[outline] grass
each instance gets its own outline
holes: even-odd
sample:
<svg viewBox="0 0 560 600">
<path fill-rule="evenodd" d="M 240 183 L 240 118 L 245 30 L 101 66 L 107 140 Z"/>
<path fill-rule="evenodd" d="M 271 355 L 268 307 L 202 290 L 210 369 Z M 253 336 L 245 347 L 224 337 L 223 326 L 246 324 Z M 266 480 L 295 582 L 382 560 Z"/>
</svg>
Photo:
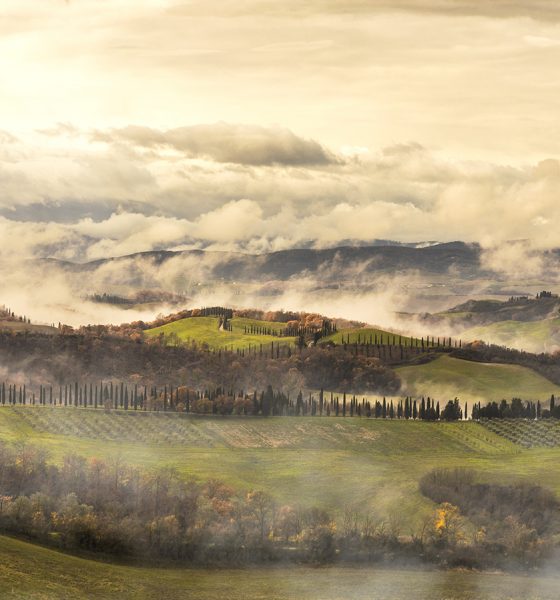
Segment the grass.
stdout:
<svg viewBox="0 0 560 600">
<path fill-rule="evenodd" d="M 405 393 L 435 397 L 441 402 L 456 397 L 468 402 L 479 401 L 485 402 L 494 400 L 509 399 L 517 397 L 529 400 L 547 400 L 551 394 L 558 394 L 560 390 L 555 384 L 528 368 L 516 365 L 488 364 L 462 360 L 442 355 L 434 361 L 420 365 L 401 367 L 396 370 L 403 381 Z"/>
<path fill-rule="evenodd" d="M 538 352 L 555 350 L 560 346 L 560 318 L 526 322 L 508 320 L 469 329 L 461 333 L 462 339 L 473 340 L 480 340 L 519 349 Z"/>
<path fill-rule="evenodd" d="M 297 338 L 291 337 L 283 337 L 245 333 L 251 326 L 265 328 L 279 333 L 287 327 L 285 323 L 273 322 L 237 317 L 230 320 L 233 331 L 219 331 L 219 317 L 189 317 L 158 327 L 146 330 L 144 334 L 149 337 L 156 337 L 162 334 L 171 340 L 176 336 L 180 341 L 185 342 L 195 340 L 200 343 L 205 343 L 211 348 L 217 349 L 224 348 L 235 350 L 259 347 L 259 345 L 268 346 L 273 342 L 293 346 Z M 421 346 L 422 342 L 420 338 L 404 336 L 381 329 L 368 327 L 369 328 L 354 328 L 344 329 L 321 339 L 320 343 L 333 342 L 337 344 L 346 343 L 374 343 L 377 335 L 378 343 L 393 343 L 417 347 Z"/>
<path fill-rule="evenodd" d="M 71 556 L 31 544 L 0 536 L 0 552 L 3 557 L 0 568 L 0 598 L 8 600 L 106 600 L 114 598 L 121 600 L 158 600 L 165 597 L 180 600 L 293 600 L 301 598 L 308 600 L 339 600 L 350 597 L 356 600 L 413 598 L 418 600 L 552 600 L 557 598 L 559 579 L 553 576 L 540 574 L 536 577 L 491 573 L 445 572 L 422 569 L 415 570 L 343 567 L 315 568 L 306 567 L 208 570 L 136 567 L 108 564 Z"/>
<path fill-rule="evenodd" d="M 218 478 L 240 490 L 262 489 L 271 493 L 279 502 L 303 506 L 323 506 L 340 519 L 345 506 L 378 519 L 396 521 L 404 535 L 417 528 L 424 517 L 433 511 L 433 504 L 418 493 L 418 479 L 434 467 L 462 466 L 476 469 L 488 480 L 507 483 L 521 479 L 543 484 L 560 494 L 560 447 L 526 449 L 474 422 L 431 423 L 350 418 L 320 418 L 200 417 L 185 415 L 93 411 L 89 409 L 37 407 L 0 407 L 0 440 L 32 443 L 48 448 L 52 462 L 60 462 L 67 453 L 119 460 L 148 469 L 172 467 L 184 478 Z M 378 598 L 382 600 L 398 598 L 466 600 L 544 599 L 557 598 L 558 580 L 469 573 L 334 568 L 314 569 L 300 567 L 226 571 L 159 569 L 105 564 L 63 554 L 0 536 L 0 597 L 9 599 L 154 598 L 233 599 L 291 599 L 329 600 Z"/>
<path fill-rule="evenodd" d="M 212 349 L 236 349 L 258 348 L 262 344 L 264 348 L 272 343 L 292 346 L 296 339 L 292 337 L 283 337 L 245 333 L 245 327 L 262 327 L 279 332 L 285 329 L 285 324 L 237 317 L 230 320 L 233 331 L 224 331 L 219 329 L 219 317 L 188 317 L 162 326 L 147 330 L 143 333 L 149 337 L 156 337 L 162 334 L 166 337 L 175 336 L 182 342 L 195 341 L 199 343 L 205 343 Z"/>
<path fill-rule="evenodd" d="M 322 338 L 320 343 L 332 342 L 337 344 L 346 343 L 375 343 L 376 336 L 379 343 L 387 344 L 389 340 L 392 345 L 394 339 L 396 344 L 402 343 L 402 345 L 416 347 L 421 346 L 421 338 L 409 337 L 377 328 L 366 327 L 362 328 L 355 328 L 343 329 L 329 336 Z"/>
<path fill-rule="evenodd" d="M 560 448 L 542 450 L 525 450 L 474 422 L 450 423 L 430 423 L 351 418 L 319 417 L 294 418 L 206 417 L 156 414 L 110 413 L 85 409 L 32 407 L 0 408 L 0 439 L 31 442 L 48 448 L 53 461 L 58 462 L 68 453 L 100 457 L 111 460 L 118 456 L 127 463 L 148 468 L 172 467 L 186 478 L 193 477 L 201 479 L 218 478 L 240 490 L 262 489 L 272 494 L 279 502 L 303 506 L 320 506 L 339 516 L 348 505 L 362 513 L 373 513 L 378 519 L 386 519 L 397 513 L 404 517 L 403 527 L 413 528 L 434 506 L 418 493 L 418 480 L 427 471 L 438 466 L 467 466 L 506 480 L 520 477 L 542 482 L 560 492 L 560 472 L 553 465 L 560 457 Z"/>
</svg>

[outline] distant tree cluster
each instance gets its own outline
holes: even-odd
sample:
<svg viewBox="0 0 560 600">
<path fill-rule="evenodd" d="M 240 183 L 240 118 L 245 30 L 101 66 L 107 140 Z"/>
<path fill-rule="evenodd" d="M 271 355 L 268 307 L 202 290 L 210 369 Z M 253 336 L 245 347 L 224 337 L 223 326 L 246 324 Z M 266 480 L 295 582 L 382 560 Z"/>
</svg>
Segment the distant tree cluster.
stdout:
<svg viewBox="0 0 560 600">
<path fill-rule="evenodd" d="M 0 306 L 0 319 L 6 321 L 15 322 L 19 322 L 29 324 L 31 323 L 31 319 L 23 315 L 18 315 L 12 310 L 4 305 Z"/>
<path fill-rule="evenodd" d="M 184 303 L 187 299 L 185 296 L 166 291 L 156 290 L 139 290 L 130 296 L 126 297 L 104 292 L 105 293 L 96 293 L 86 296 L 86 299 L 93 302 L 120 305 L 130 305 L 152 303 L 162 303 L 173 304 Z"/>
<path fill-rule="evenodd" d="M 554 294 L 550 291 L 542 291 L 536 294 L 536 298 L 537 300 L 541 299 L 552 298 L 558 298 L 558 295 Z"/>
<path fill-rule="evenodd" d="M 483 407 L 480 402 L 473 405 L 472 410 L 472 420 L 487 419 L 536 419 L 542 417 L 541 405 L 540 401 L 535 402 L 529 401 L 524 401 L 518 398 L 513 398 L 510 403 L 504 399 L 500 403 L 494 402 L 490 402 Z"/>
<path fill-rule="evenodd" d="M 132 305 L 136 302 L 131 298 L 129 298 L 112 294 L 102 293 L 104 294 L 93 294 L 86 297 L 87 300 L 98 303 L 103 303 L 115 305 Z"/>
</svg>

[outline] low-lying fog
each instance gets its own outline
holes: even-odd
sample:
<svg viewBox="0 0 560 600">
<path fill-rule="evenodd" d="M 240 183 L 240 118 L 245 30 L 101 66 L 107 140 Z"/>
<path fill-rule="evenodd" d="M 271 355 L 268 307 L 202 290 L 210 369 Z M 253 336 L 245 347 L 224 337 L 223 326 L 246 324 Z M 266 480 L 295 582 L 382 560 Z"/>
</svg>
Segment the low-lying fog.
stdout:
<svg viewBox="0 0 560 600">
<path fill-rule="evenodd" d="M 531 279 L 521 272 L 512 259 L 512 252 L 499 249 L 492 254 L 483 253 L 482 261 L 487 270 L 471 278 L 451 269 L 443 273 L 429 273 L 410 270 L 391 274 L 376 272 L 370 262 L 339 263 L 335 260 L 312 271 L 305 271 L 286 280 L 274 279 L 258 274 L 253 281 L 247 273 L 238 281 L 216 276 L 227 270 L 226 255 L 218 253 L 178 254 L 162 262 L 148 255 L 102 262 L 83 268 L 53 261 L 6 261 L 0 265 L 2 284 L 0 303 L 40 324 L 65 323 L 74 326 L 96 323 L 120 323 L 138 320 L 151 321 L 158 315 L 190 307 L 224 305 L 242 308 L 279 309 L 314 312 L 420 335 L 460 335 L 466 328 L 449 319 L 433 325 L 419 317 L 426 313 L 437 313 L 471 299 L 491 298 L 505 300 L 511 295 L 534 294 L 543 289 L 556 289 L 558 277 L 554 270 L 541 267 Z M 168 293 L 170 301 L 161 300 L 125 305 L 95 302 L 90 299 L 91 294 L 112 294 L 131 299 L 140 290 Z M 553 339 L 543 347 L 525 339 L 516 340 L 507 338 L 508 345 L 534 350 L 555 350 Z M 517 245 L 518 261 L 522 260 L 523 247 Z M 485 341 L 505 342 L 498 338 Z"/>
</svg>

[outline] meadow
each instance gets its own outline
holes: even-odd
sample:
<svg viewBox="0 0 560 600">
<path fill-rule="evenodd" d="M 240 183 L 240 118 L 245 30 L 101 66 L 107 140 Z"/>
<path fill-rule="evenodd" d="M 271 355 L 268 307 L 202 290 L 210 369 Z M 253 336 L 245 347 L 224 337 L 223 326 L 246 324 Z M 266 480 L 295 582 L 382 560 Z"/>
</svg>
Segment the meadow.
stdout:
<svg viewBox="0 0 560 600">
<path fill-rule="evenodd" d="M 156 337 L 162 334 L 172 341 L 174 337 L 183 342 L 195 341 L 206 344 L 213 349 L 225 348 L 234 350 L 251 347 L 257 347 L 261 344 L 268 345 L 272 342 L 278 342 L 284 345 L 293 345 L 297 339 L 293 337 L 279 337 L 275 335 L 253 334 L 249 333 L 251 327 L 272 330 L 278 335 L 287 328 L 285 323 L 237 317 L 232 318 L 229 322 L 233 331 L 223 331 L 219 329 L 219 318 L 212 316 L 206 317 L 189 317 L 143 331 L 147 337 Z M 370 327 L 346 328 L 320 339 L 320 344 L 331 342 L 337 344 L 347 343 L 352 344 L 381 344 L 402 345 L 406 347 L 422 347 L 422 338 L 410 337 L 378 328 Z M 427 339 L 423 342 L 427 345 Z"/>
<path fill-rule="evenodd" d="M 395 521 L 404 533 L 410 533 L 433 509 L 433 504 L 418 492 L 418 481 L 424 473 L 439 466 L 463 466 L 475 469 L 493 481 L 528 480 L 543 484 L 560 494 L 560 473 L 556 467 L 560 454 L 560 447 L 526 449 L 474 422 L 438 423 L 326 417 L 200 417 L 192 415 L 114 411 L 109 413 L 87 409 L 35 407 L 5 407 L 0 410 L 0 439 L 8 441 L 40 445 L 48 450 L 52 461 L 59 463 L 66 454 L 73 453 L 88 457 L 96 456 L 111 461 L 118 460 L 152 469 L 173 468 L 183 477 L 203 480 L 217 478 L 239 490 L 261 489 L 268 492 L 280 503 L 306 507 L 319 506 L 340 517 L 348 507 L 362 515 L 371 514 L 378 520 Z"/>
<path fill-rule="evenodd" d="M 266 335 L 245 333 L 251 326 L 265 328 L 279 333 L 286 328 L 284 323 L 271 322 L 245 318 L 235 317 L 229 321 L 233 331 L 220 330 L 218 317 L 209 316 L 205 317 L 190 317 L 182 319 L 144 331 L 144 335 L 148 337 L 157 337 L 162 335 L 171 341 L 175 338 L 182 342 L 195 341 L 200 344 L 206 344 L 213 349 L 224 349 L 233 350 L 253 348 L 259 349 L 260 345 L 269 346 L 273 343 L 285 346 L 293 346 L 295 341 L 294 337 L 279 337 L 275 335 Z"/>
<path fill-rule="evenodd" d="M 148 413 L 56 407 L 17 406 L 0 408 L 0 440 L 23 445 L 33 444 L 48 450 L 52 462 L 59 465 L 67 454 L 99 457 L 112 464 L 123 463 L 153 469 L 172 469 L 186 479 L 219 479 L 239 490 L 261 489 L 270 493 L 277 502 L 303 507 L 319 506 L 332 512 L 340 523 L 347 509 L 370 517 L 405 536 L 417 530 L 426 517 L 433 514 L 434 504 L 418 491 L 418 480 L 432 468 L 464 466 L 475 469 L 489 482 L 533 481 L 560 493 L 560 446 L 530 449 L 476 422 L 433 423 L 413 421 L 323 417 L 203 417 L 170 413 Z M 0 597 L 11 599 L 157 599 L 164 597 L 207 600 L 228 599 L 325 600 L 360 599 L 471 600 L 550 600 L 557 598 L 560 580 L 544 571 L 535 576 L 457 571 L 438 571 L 421 564 L 417 568 L 388 564 L 381 568 L 340 566 L 314 568 L 302 566 L 231 569 L 170 568 L 166 565 L 115 564 L 92 559 L 92 555 L 73 556 L 0 535 Z"/>
<path fill-rule="evenodd" d="M 332 342 L 336 344 L 348 343 L 351 344 L 364 344 L 368 343 L 373 344 L 379 344 L 402 345 L 406 347 L 422 347 L 422 338 L 410 337 L 378 328 L 372 327 L 361 327 L 359 328 L 345 328 L 321 339 L 319 343 L 325 343 Z"/>
<path fill-rule="evenodd" d="M 560 394 L 560 388 L 531 369 L 517 365 L 480 363 L 458 359 L 447 356 L 443 356 L 424 364 L 400 367 L 395 369 L 403 381 L 403 393 L 449 399 L 457 397 L 462 401 L 468 401 L 471 406 L 473 401 L 489 402 L 516 397 L 528 400 L 547 402 L 552 394 Z"/>
</svg>

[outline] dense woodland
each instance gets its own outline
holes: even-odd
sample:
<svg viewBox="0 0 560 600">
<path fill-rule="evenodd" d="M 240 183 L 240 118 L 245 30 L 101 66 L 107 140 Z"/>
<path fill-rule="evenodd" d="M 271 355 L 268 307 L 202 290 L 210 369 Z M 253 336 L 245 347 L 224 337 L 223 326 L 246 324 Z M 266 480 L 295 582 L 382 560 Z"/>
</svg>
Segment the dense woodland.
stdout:
<svg viewBox="0 0 560 600">
<path fill-rule="evenodd" d="M 249 353 L 211 352 L 196 345 L 169 346 L 157 340 L 133 340 L 124 337 L 75 334 L 51 336 L 27 333 L 0 333 L 0 360 L 9 373 L 21 373 L 25 382 L 33 381 L 37 384 L 59 386 L 76 382 L 123 381 L 144 386 L 184 386 L 199 390 L 220 388 L 238 390 L 264 390 L 270 385 L 276 390 L 294 396 L 300 389 L 311 388 L 337 389 L 352 394 L 374 389 L 388 395 L 397 393 L 400 388 L 400 380 L 395 372 L 373 357 L 355 356 L 339 348 L 307 348 L 281 355 L 275 351 Z"/>
</svg>

